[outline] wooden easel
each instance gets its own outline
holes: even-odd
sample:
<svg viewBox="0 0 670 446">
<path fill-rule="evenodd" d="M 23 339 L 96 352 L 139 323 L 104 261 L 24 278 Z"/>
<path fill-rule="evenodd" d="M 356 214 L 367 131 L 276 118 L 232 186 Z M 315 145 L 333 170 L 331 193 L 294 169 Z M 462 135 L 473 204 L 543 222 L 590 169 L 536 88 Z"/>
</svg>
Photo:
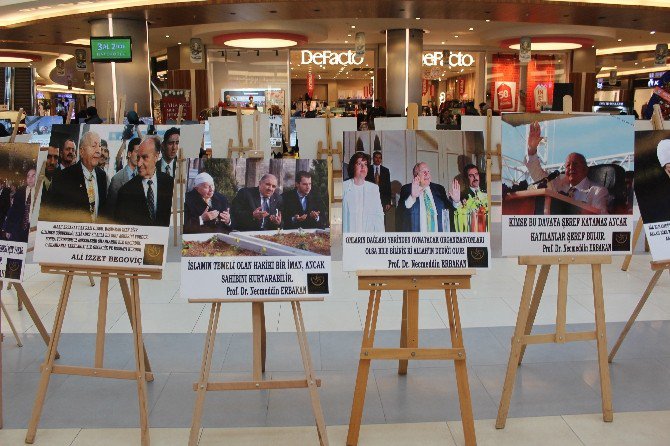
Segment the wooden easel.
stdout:
<svg viewBox="0 0 670 446">
<path fill-rule="evenodd" d="M 263 150 L 260 147 L 260 113 L 256 109 L 253 114 L 253 137 L 248 139 L 247 147 L 244 145 L 243 138 L 243 130 L 241 106 L 238 104 L 236 112 L 237 126 L 237 139 L 238 137 L 237 145 L 235 145 L 232 138 L 229 139 L 228 148 L 228 158 L 232 158 L 234 153 L 238 153 L 238 157 L 243 158 L 247 156 L 249 151 Z M 254 156 L 252 157 L 262 159 L 264 156 Z"/>
<path fill-rule="evenodd" d="M 113 110 L 113 106 L 111 101 L 107 101 L 106 118 L 106 123 L 109 124 L 114 124 L 113 113 L 112 108 Z"/>
<path fill-rule="evenodd" d="M 116 121 L 115 122 L 119 124 L 123 124 L 123 121 L 125 113 L 126 97 L 125 95 L 121 95 L 119 99 L 119 105 L 117 111 L 116 117 Z"/>
<path fill-rule="evenodd" d="M 323 115 L 323 119 L 325 119 L 326 129 L 326 135 L 325 148 L 323 141 L 319 140 L 317 144 L 317 159 L 322 159 L 324 155 L 327 160 L 328 175 L 331 180 L 328 186 L 328 190 L 330 201 L 331 203 L 335 201 L 334 192 L 334 187 L 335 177 L 334 172 L 338 172 L 338 178 L 342 179 L 342 171 L 343 149 L 341 141 L 338 141 L 335 148 L 333 148 L 332 129 L 332 119 L 335 115 L 330 112 L 330 108 L 328 105 L 325 115 Z M 339 157 L 339 168 L 335 168 L 334 163 L 334 157 L 335 155 Z"/>
<path fill-rule="evenodd" d="M 13 288 L 16 292 L 19 305 L 25 307 L 35 326 L 46 344 L 49 345 L 49 335 L 23 287 L 21 283 L 17 282 L 13 282 Z M 0 300 L 0 306 L 10 326 L 10 328 L 16 340 L 19 347 L 22 347 L 22 343 L 11 319 L 4 305 Z M 56 352 L 56 359 L 60 356 Z M 2 288 L 0 284 L 0 292 Z"/>
<path fill-rule="evenodd" d="M 184 212 L 185 190 L 185 185 L 186 181 L 184 171 L 186 164 L 186 160 L 183 155 L 183 150 L 180 146 L 177 157 L 177 172 L 175 172 L 175 186 L 178 186 L 178 193 L 173 193 L 173 214 L 173 242 L 174 246 L 178 246 L 184 223 Z"/>
<path fill-rule="evenodd" d="M 633 324 L 655 287 L 663 272 L 667 270 L 670 274 L 670 261 L 655 262 L 651 261 L 651 269 L 654 273 L 649 282 L 643 294 L 620 335 L 608 357 L 608 362 L 612 362 L 618 350 Z"/>
<path fill-rule="evenodd" d="M 197 392 L 196 400 L 189 438 L 189 446 L 196 446 L 199 440 L 201 421 L 206 393 L 210 391 L 289 389 L 294 388 L 308 388 L 315 419 L 320 446 L 329 446 L 324 418 L 317 389 L 321 384 L 320 380 L 316 378 L 312 364 L 301 307 L 301 301 L 323 301 L 323 298 L 278 298 L 275 299 L 189 299 L 190 303 L 201 303 L 211 304 L 210 318 L 204 348 L 199 381 L 193 384 L 193 390 Z M 216 332 L 222 304 L 228 302 L 252 302 L 253 338 L 253 372 L 251 381 L 219 382 L 209 382 Z M 291 302 L 301 356 L 305 373 L 305 379 L 295 380 L 263 380 L 263 374 L 265 367 L 266 338 L 264 308 L 264 302 Z"/>
<path fill-rule="evenodd" d="M 139 279 L 159 280 L 163 275 L 160 269 L 135 270 L 106 267 L 84 267 L 69 265 L 41 264 L 42 273 L 62 274 L 64 278 L 51 337 L 44 362 L 41 367 L 41 377 L 25 441 L 28 445 L 34 442 L 51 375 L 56 374 L 85 376 L 103 378 L 135 380 L 137 384 L 141 435 L 141 446 L 149 446 L 150 442 L 149 433 L 146 382 L 154 380 L 142 337 L 141 314 L 139 291 Z M 72 283 L 74 276 L 95 275 L 100 277 L 100 287 L 95 358 L 93 367 L 72 366 L 54 364 Z M 104 367 L 104 355 L 107 299 L 110 278 L 118 279 L 122 292 L 134 336 L 136 370 L 117 370 Z"/>
<path fill-rule="evenodd" d="M 469 289 L 473 270 L 465 270 L 377 271 L 358 271 L 358 288 L 362 290 L 370 290 L 357 376 L 346 446 L 357 446 L 370 367 L 372 359 L 399 360 L 398 374 L 406 375 L 409 360 L 454 360 L 456 377 L 465 442 L 467 446 L 476 445 L 476 440 L 466 363 L 466 355 L 462 335 L 457 297 L 457 289 Z M 419 329 L 418 325 L 419 303 L 419 291 L 429 289 L 445 290 L 446 303 L 452 344 L 451 348 L 419 348 Z M 402 324 L 399 348 L 384 348 L 374 347 L 374 341 L 382 290 L 403 290 Z"/>
<path fill-rule="evenodd" d="M 643 228 L 644 223 L 641 217 L 640 217 L 637 222 L 635 227 L 632 241 L 632 245 L 631 254 L 625 256 L 624 260 L 621 267 L 621 271 L 627 271 L 631 261 L 638 240 Z M 664 130 L 663 120 L 659 104 L 654 104 L 653 111 L 651 119 L 652 129 L 655 130 Z"/>
<path fill-rule="evenodd" d="M 607 360 L 607 344 L 602 277 L 602 264 L 610 264 L 612 260 L 611 256 L 593 255 L 583 256 L 521 256 L 518 261 L 519 265 L 526 265 L 526 274 L 514 334 L 511 340 L 511 350 L 495 427 L 502 430 L 505 426 L 517 371 L 522 362 L 526 346 L 530 344 L 560 343 L 596 340 L 600 379 L 603 420 L 610 423 L 613 419 L 610 375 Z M 595 315 L 595 331 L 566 332 L 566 320 L 568 269 L 569 265 L 591 265 Z M 551 265 L 559 265 L 556 325 L 555 333 L 532 335 L 532 330 Z M 563 104 L 564 114 L 570 114 L 572 110 L 572 98 L 564 95 Z M 537 266 L 541 267 L 536 283 L 535 281 Z"/>
</svg>

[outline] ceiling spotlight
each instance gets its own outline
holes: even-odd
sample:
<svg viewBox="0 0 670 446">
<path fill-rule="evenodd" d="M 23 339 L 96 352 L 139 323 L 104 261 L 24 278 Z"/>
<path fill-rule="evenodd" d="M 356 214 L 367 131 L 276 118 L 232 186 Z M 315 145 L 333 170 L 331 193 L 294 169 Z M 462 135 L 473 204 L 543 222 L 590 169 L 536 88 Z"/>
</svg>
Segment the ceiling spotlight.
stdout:
<svg viewBox="0 0 670 446">
<path fill-rule="evenodd" d="M 592 45 L 591 48 L 595 48 L 595 45 Z"/>
<path fill-rule="evenodd" d="M 441 44 L 443 45 L 447 42 L 444 41 L 442 41 Z"/>
<path fill-rule="evenodd" d="M 347 40 L 345 40 L 345 43 L 349 43 L 349 41 Z"/>
<path fill-rule="evenodd" d="M 620 42 L 623 40 L 620 38 L 616 40 L 619 42 Z"/>
<path fill-rule="evenodd" d="M 490 19 L 486 19 L 485 22 L 487 22 L 487 23 L 491 21 Z"/>
<path fill-rule="evenodd" d="M 454 35 L 454 38 L 458 38 L 459 36 L 458 35 Z"/>
<path fill-rule="evenodd" d="M 649 34 L 653 35 L 657 32 L 653 30 L 649 32 L 651 33 Z"/>
<path fill-rule="evenodd" d="M 169 35 L 165 35 L 165 38 L 169 38 L 170 36 Z"/>
<path fill-rule="evenodd" d="M 355 29 L 357 27 L 355 25 L 351 25 L 351 29 Z"/>
<path fill-rule="evenodd" d="M 417 17 L 414 19 L 419 20 L 420 20 L 420 17 Z"/>
<path fill-rule="evenodd" d="M 352 34 L 347 34 L 347 37 L 352 37 Z"/>
<path fill-rule="evenodd" d="M 176 44 L 181 45 L 182 45 L 182 42 L 179 42 Z"/>
<path fill-rule="evenodd" d="M 638 64 L 638 62 L 636 62 L 633 64 L 637 66 Z"/>
<path fill-rule="evenodd" d="M 475 28 L 471 27 L 467 30 L 472 31 L 474 31 L 474 29 Z"/>
</svg>

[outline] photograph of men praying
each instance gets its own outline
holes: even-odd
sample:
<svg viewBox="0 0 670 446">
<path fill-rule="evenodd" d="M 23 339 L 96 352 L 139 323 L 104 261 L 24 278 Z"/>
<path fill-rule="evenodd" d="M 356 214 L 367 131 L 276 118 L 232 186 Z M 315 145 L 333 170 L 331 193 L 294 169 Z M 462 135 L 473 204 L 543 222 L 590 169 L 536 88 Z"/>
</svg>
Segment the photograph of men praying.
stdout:
<svg viewBox="0 0 670 446">
<path fill-rule="evenodd" d="M 27 243 L 33 214 L 39 195 L 39 191 L 36 186 L 36 165 L 38 146 L 27 144 L 7 144 L 0 143 L 0 241 L 4 240 Z"/>
</svg>

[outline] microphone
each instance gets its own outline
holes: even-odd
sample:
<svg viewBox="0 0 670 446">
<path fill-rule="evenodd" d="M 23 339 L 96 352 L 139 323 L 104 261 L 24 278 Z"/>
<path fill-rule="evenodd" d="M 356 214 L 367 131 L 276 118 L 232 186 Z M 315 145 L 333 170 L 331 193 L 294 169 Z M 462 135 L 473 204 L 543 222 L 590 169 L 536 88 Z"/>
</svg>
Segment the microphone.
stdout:
<svg viewBox="0 0 670 446">
<path fill-rule="evenodd" d="M 547 187 L 547 183 L 555 179 L 560 176 L 560 172 L 559 170 L 555 170 L 545 177 L 538 181 L 534 183 L 531 184 L 533 185 L 537 185 L 539 189 L 540 188 L 545 188 Z"/>
</svg>

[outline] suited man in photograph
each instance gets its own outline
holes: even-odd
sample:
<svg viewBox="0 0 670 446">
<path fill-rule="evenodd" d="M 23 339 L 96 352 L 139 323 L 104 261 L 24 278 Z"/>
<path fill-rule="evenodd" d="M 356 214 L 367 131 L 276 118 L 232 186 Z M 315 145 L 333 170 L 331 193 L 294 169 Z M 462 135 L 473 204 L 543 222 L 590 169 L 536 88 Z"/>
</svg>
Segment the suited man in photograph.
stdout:
<svg viewBox="0 0 670 446">
<path fill-rule="evenodd" d="M 289 190 L 282 194 L 283 207 L 282 214 L 284 217 L 284 229 L 295 229 L 299 228 L 308 229 L 323 229 L 327 224 L 328 220 L 323 201 L 314 193 L 312 193 L 312 176 L 311 172 L 301 171 L 296 174 L 296 182 L 295 189 Z"/>
<path fill-rule="evenodd" d="M 451 229 L 443 227 L 442 215 L 444 210 L 453 211 L 453 201 L 460 200 L 460 187 L 456 180 L 448 197 L 444 186 L 432 182 L 431 170 L 426 163 L 420 162 L 413 167 L 413 182 L 402 186 L 397 211 L 396 229 L 402 232 L 447 232 Z"/>
<path fill-rule="evenodd" d="M 3 223 L 11 205 L 11 189 L 9 185 L 6 180 L 0 180 L 0 228 Z"/>
<path fill-rule="evenodd" d="M 163 137 L 163 141 L 161 151 L 162 156 L 160 158 L 157 162 L 156 167 L 158 171 L 170 175 L 173 179 L 175 176 L 175 171 L 177 167 L 177 158 L 179 149 L 180 131 L 177 127 L 172 127 L 166 131 Z"/>
<path fill-rule="evenodd" d="M 480 174 L 478 168 L 473 164 L 467 164 L 463 170 L 463 175 L 467 183 L 467 186 L 461 190 L 460 199 L 461 203 L 471 197 L 475 197 L 481 193 L 487 193 L 480 188 Z"/>
<path fill-rule="evenodd" d="M 213 178 L 208 173 L 202 172 L 194 178 L 194 188 L 185 194 L 185 209 L 184 234 L 205 233 L 226 233 L 230 232 L 232 228 L 231 223 L 230 208 L 228 200 L 224 195 L 215 191 L 215 186 Z"/>
<path fill-rule="evenodd" d="M 59 155 L 60 169 L 62 170 L 75 164 L 77 155 L 77 151 L 76 144 L 74 140 L 70 138 L 64 140 L 59 150 Z"/>
<path fill-rule="evenodd" d="M 31 216 L 35 202 L 35 196 L 36 170 L 33 168 L 28 171 L 26 177 L 26 184 L 17 189 L 11 206 L 7 214 L 3 227 L 6 239 L 10 241 L 21 242 L 27 242 L 29 233 Z"/>
<path fill-rule="evenodd" d="M 80 144 L 80 160 L 53 177 L 49 193 L 48 206 L 41 208 L 42 220 L 51 221 L 60 221 L 86 223 L 95 222 L 105 205 L 107 194 L 107 177 L 105 172 L 98 167 L 101 154 L 100 138 L 97 133 L 90 131 L 83 135 Z"/>
<path fill-rule="evenodd" d="M 389 169 L 382 165 L 382 152 L 378 151 L 374 151 L 372 159 L 372 164 L 368 171 L 366 178 L 366 180 L 379 185 L 381 203 L 385 213 L 391 208 L 392 201 L 391 182 Z"/>
<path fill-rule="evenodd" d="M 128 225 L 147 226 L 169 226 L 170 222 L 174 181 L 170 175 L 157 170 L 161 149 L 160 139 L 156 137 L 149 137 L 140 143 L 136 150 L 138 151 L 138 175 L 123 185 L 118 192 L 114 216 L 115 222 Z"/>
<path fill-rule="evenodd" d="M 234 229 L 240 231 L 256 231 L 277 229 L 282 225 L 282 214 L 280 210 L 282 206 L 282 197 L 276 190 L 278 186 L 278 181 L 275 175 L 269 173 L 262 176 L 257 187 L 249 187 L 240 189 L 233 200 L 232 207 L 232 220 Z"/>
<path fill-rule="evenodd" d="M 47 157 L 45 165 L 45 174 L 43 182 L 42 192 L 42 196 L 45 197 L 49 194 L 52 183 L 55 176 L 61 171 L 61 167 L 59 163 L 59 149 L 55 147 L 49 146 L 48 148 Z"/>
<path fill-rule="evenodd" d="M 127 153 L 126 157 L 127 161 L 126 165 L 112 177 L 109 187 L 107 202 L 108 213 L 112 216 L 115 211 L 118 193 L 119 189 L 126 183 L 135 177 L 138 173 L 137 165 L 139 152 L 137 149 L 140 143 L 142 142 L 140 138 L 134 138 L 128 141 Z"/>
</svg>

